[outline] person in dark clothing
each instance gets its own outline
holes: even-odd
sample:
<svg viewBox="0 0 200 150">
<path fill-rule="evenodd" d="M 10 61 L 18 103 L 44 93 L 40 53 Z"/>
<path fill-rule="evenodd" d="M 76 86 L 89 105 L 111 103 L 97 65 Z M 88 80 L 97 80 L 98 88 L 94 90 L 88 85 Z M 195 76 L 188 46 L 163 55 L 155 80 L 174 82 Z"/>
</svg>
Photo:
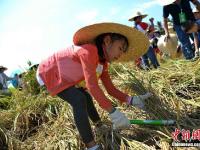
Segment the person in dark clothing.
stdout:
<svg viewBox="0 0 200 150">
<path fill-rule="evenodd" d="M 179 41 L 180 41 L 184 57 L 187 59 L 192 59 L 194 56 L 194 52 L 193 52 L 191 43 L 189 39 L 189 35 L 185 32 L 182 30 L 181 25 L 188 21 L 188 20 L 193 21 L 195 21 L 195 18 L 191 8 L 190 3 L 191 2 L 198 8 L 196 9 L 200 9 L 200 3 L 197 1 L 199 0 L 171 0 L 169 3 L 163 6 L 163 10 L 164 26 L 165 34 L 166 36 L 165 40 L 167 41 L 170 37 L 168 29 L 168 19 L 169 15 L 171 15 L 173 20 L 174 28 L 177 34 Z M 195 42 L 198 40 L 194 40 L 196 46 L 197 45 L 199 45 Z"/>
</svg>

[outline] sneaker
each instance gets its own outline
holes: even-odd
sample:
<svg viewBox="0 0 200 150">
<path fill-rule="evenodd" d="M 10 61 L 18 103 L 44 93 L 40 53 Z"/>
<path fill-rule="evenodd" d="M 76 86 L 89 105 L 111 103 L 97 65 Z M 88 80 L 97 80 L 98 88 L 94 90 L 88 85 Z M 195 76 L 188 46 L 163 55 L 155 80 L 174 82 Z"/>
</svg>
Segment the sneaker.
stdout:
<svg viewBox="0 0 200 150">
<path fill-rule="evenodd" d="M 195 61 L 199 59 L 200 58 L 197 54 L 195 57 L 191 59 L 191 61 Z"/>
<path fill-rule="evenodd" d="M 103 150 L 103 149 L 102 145 L 98 145 L 100 146 L 95 150 Z"/>
<path fill-rule="evenodd" d="M 97 145 L 91 148 L 85 150 L 103 150 L 103 149 L 102 145 Z"/>
</svg>

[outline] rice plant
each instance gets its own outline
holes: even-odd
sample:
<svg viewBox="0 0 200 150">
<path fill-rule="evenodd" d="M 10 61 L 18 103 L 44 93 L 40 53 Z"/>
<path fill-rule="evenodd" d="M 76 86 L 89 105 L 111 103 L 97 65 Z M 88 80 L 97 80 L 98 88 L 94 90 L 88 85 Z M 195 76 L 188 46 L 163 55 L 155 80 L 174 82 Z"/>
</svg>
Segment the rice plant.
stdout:
<svg viewBox="0 0 200 150">
<path fill-rule="evenodd" d="M 179 147 L 172 147 L 171 144 L 173 140 L 171 135 L 175 128 L 186 129 L 191 131 L 200 127 L 200 61 L 190 62 L 181 60 L 179 61 L 168 61 L 162 64 L 162 67 L 156 70 L 152 70 L 148 71 L 138 70 L 134 67 L 133 62 L 118 64 L 113 63 L 110 69 L 110 73 L 115 85 L 130 95 L 143 94 L 148 91 L 153 92 L 153 97 L 149 98 L 146 104 L 146 110 L 144 111 L 131 106 L 121 104 L 108 95 L 114 105 L 128 116 L 129 119 L 171 119 L 176 120 L 176 126 L 167 126 L 133 125 L 129 129 L 117 131 L 113 130 L 107 113 L 100 108 L 96 102 L 95 104 L 105 126 L 102 128 L 97 128 L 93 123 L 92 126 L 96 141 L 102 144 L 106 150 L 151 150 L 160 149 L 164 150 L 183 149 Z M 78 150 L 85 149 L 74 123 L 71 108 L 69 105 L 57 97 L 52 97 L 43 89 L 39 88 L 35 79 L 35 70 L 29 72 L 23 77 L 26 84 L 25 89 L 13 91 L 12 96 L 0 98 L 0 149 L 5 150 Z M 199 149 L 194 147 L 189 149 Z"/>
</svg>

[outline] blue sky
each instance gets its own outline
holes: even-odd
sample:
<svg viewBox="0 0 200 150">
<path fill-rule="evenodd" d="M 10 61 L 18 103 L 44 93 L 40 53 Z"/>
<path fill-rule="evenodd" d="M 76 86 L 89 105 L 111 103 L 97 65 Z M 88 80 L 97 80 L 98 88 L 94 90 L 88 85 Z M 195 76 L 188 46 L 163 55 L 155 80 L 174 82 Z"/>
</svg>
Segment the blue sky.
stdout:
<svg viewBox="0 0 200 150">
<path fill-rule="evenodd" d="M 149 17 L 154 17 L 156 21 L 162 21 L 162 7 L 159 0 L 92 0 L 25 0 L 0 0 L 0 64 L 8 67 L 10 71 L 19 67 L 24 68 L 28 59 L 35 63 L 39 63 L 43 59 L 55 51 L 66 47 L 72 44 L 72 38 L 75 31 L 84 26 L 90 24 L 100 22 L 116 22 L 128 25 L 133 27 L 133 23 L 128 21 L 134 12 L 140 11 L 149 15 L 144 21 L 148 21 Z"/>
</svg>

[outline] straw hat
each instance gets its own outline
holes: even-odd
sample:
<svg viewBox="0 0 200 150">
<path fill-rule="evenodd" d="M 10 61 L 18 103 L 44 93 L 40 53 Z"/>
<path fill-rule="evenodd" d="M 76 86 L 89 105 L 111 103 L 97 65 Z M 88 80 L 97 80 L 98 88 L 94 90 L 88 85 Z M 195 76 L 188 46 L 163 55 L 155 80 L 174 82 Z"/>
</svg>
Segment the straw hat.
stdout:
<svg viewBox="0 0 200 150">
<path fill-rule="evenodd" d="M 3 66 L 0 66 L 0 69 L 3 70 L 7 70 L 7 68 Z"/>
<path fill-rule="evenodd" d="M 142 18 L 142 19 L 148 16 L 147 14 L 141 14 L 141 12 L 135 12 L 135 13 L 132 18 L 129 19 L 129 21 L 135 21 L 135 18 L 141 16 Z"/>
<path fill-rule="evenodd" d="M 80 45 L 90 43 L 94 43 L 95 38 L 99 35 L 105 33 L 116 33 L 120 34 L 124 36 L 128 39 L 129 47 L 128 46 L 128 51 L 121 56 L 118 61 L 126 61 L 133 60 L 140 57 L 141 56 L 146 52 L 149 46 L 149 41 L 148 39 L 142 32 L 138 31 L 135 29 L 128 26 L 116 23 L 110 23 L 99 23 L 87 26 L 80 29 L 74 34 L 73 41 L 75 45 Z"/>
</svg>

